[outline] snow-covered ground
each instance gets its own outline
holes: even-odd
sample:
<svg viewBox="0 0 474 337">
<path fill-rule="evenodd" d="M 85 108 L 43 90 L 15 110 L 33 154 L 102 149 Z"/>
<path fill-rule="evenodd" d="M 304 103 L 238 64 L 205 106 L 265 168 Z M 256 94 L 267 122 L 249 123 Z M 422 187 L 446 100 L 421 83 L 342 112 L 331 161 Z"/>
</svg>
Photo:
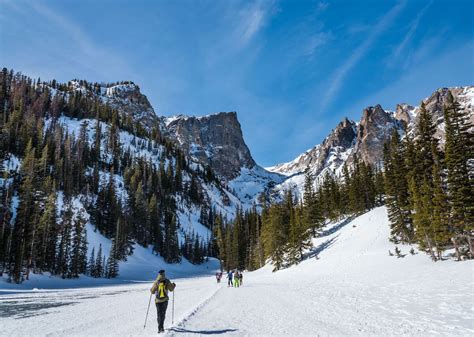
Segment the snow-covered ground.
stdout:
<svg viewBox="0 0 474 337">
<path fill-rule="evenodd" d="M 165 324 L 168 335 L 191 335 L 230 334 L 239 335 L 364 336 L 427 336 L 474 336 L 474 261 L 455 262 L 451 260 L 434 263 L 423 253 L 409 254 L 410 247 L 400 247 L 405 258 L 389 257 L 388 250 L 394 250 L 394 245 L 388 241 L 389 230 L 386 209 L 381 207 L 350 221 L 331 224 L 320 238 L 314 240 L 313 256 L 296 266 L 274 273 L 269 266 L 254 272 L 244 274 L 244 286 L 238 289 L 228 288 L 225 283 L 217 284 L 213 276 L 197 276 L 190 270 L 187 277 L 175 279 L 175 275 L 169 275 L 177 284 L 175 304 L 175 323 L 171 324 L 171 304 Z M 152 335 L 156 333 L 156 309 L 151 307 L 147 328 L 143 329 L 151 282 L 104 287 L 19 293 L 6 293 L 0 296 L 0 322 L 2 335 L 109 335 L 113 336 Z M 209 266 L 207 271 L 211 274 L 215 271 Z"/>
</svg>

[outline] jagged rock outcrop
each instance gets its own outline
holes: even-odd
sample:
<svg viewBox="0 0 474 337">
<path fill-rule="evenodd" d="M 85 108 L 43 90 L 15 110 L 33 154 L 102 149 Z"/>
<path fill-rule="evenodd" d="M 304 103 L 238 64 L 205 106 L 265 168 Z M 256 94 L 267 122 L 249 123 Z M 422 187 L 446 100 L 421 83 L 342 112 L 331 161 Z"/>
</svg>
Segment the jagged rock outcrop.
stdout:
<svg viewBox="0 0 474 337">
<path fill-rule="evenodd" d="M 349 165 L 353 162 L 356 156 L 364 162 L 377 165 L 381 162 L 384 143 L 388 141 L 394 129 L 400 130 L 404 129 L 402 123 L 398 120 L 390 113 L 385 111 L 379 104 L 374 107 L 369 107 L 364 110 L 357 129 L 357 137 L 354 148 L 349 159 Z"/>
<path fill-rule="evenodd" d="M 168 118 L 164 120 L 167 127 L 167 131 L 170 137 L 176 140 L 184 151 L 205 165 L 209 165 L 218 176 L 226 181 L 230 181 L 238 176 L 242 168 L 253 168 L 256 164 L 243 138 L 241 126 L 237 118 L 236 112 L 223 112 L 215 114 L 201 117 L 194 117 L 180 116 Z"/>
<path fill-rule="evenodd" d="M 320 182 L 325 173 L 329 172 L 337 176 L 341 174 L 341 168 L 346 163 L 350 168 L 356 157 L 373 165 L 382 165 L 383 145 L 390 137 L 395 128 L 402 136 L 406 129 L 412 136 L 418 119 L 419 107 L 406 104 L 398 104 L 394 112 L 385 110 L 379 105 L 364 109 L 359 123 L 346 120 L 340 123 L 322 143 L 302 154 L 292 161 L 267 168 L 270 172 L 277 172 L 289 176 L 286 181 L 276 187 L 278 189 L 293 188 L 298 192 L 302 191 L 304 180 L 303 174 L 308 171 L 314 174 L 316 184 Z M 471 113 L 471 121 L 474 122 L 474 86 L 466 87 L 442 88 L 437 90 L 429 97 L 424 100 L 427 109 L 432 115 L 437 127 L 436 137 L 440 139 L 441 147 L 444 142 L 444 123 L 443 108 L 450 90 L 462 109 L 468 109 Z"/>
<path fill-rule="evenodd" d="M 415 107 L 408 104 L 397 104 L 395 112 L 395 117 L 398 121 L 399 120 L 406 124 L 404 125 L 409 125 L 413 117 L 412 117 L 415 110 Z"/>
<path fill-rule="evenodd" d="M 444 142 L 444 122 L 443 107 L 447 102 L 448 93 L 450 90 L 455 100 L 460 103 L 461 108 L 471 110 L 469 111 L 474 111 L 474 86 L 469 86 L 465 87 L 441 88 L 437 90 L 429 97 L 424 100 L 425 106 L 432 116 L 433 120 L 437 127 L 435 135 L 439 140 L 442 145 Z M 407 104 L 398 104 L 395 117 L 406 122 L 408 132 L 413 135 L 413 131 L 418 121 L 418 117 L 419 107 L 414 107 Z M 471 116 L 471 121 L 474 122 L 474 112 Z"/>
<path fill-rule="evenodd" d="M 142 94 L 139 87 L 132 83 L 127 84 L 123 84 L 107 87 L 105 91 L 105 95 L 110 105 L 117 109 L 120 112 L 124 112 L 130 114 L 135 122 L 137 121 L 147 128 L 151 128 L 157 124 L 159 120 L 148 99 L 144 94 Z"/>
<path fill-rule="evenodd" d="M 282 164 L 269 168 L 267 168 L 273 172 L 288 175 L 292 175 L 304 172 L 309 168 L 314 175 L 318 175 L 324 167 L 331 165 L 335 167 L 347 159 L 346 155 L 348 148 L 349 150 L 353 146 L 356 135 L 356 124 L 346 118 L 338 124 L 324 140 L 322 143 L 307 151 L 291 162 Z"/>
</svg>

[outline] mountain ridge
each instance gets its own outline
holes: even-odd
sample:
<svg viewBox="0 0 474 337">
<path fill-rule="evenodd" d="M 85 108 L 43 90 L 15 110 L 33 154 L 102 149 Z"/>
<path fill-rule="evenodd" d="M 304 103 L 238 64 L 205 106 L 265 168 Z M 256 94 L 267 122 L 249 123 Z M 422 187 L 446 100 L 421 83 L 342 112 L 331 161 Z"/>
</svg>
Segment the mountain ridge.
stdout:
<svg viewBox="0 0 474 337">
<path fill-rule="evenodd" d="M 381 158 L 384 143 L 389 139 L 392 132 L 396 130 L 401 134 L 405 133 L 405 128 L 412 135 L 419 111 L 419 106 L 415 106 L 405 103 L 398 103 L 394 111 L 384 110 L 380 104 L 363 109 L 360 122 L 350 121 L 345 117 L 326 137 L 322 142 L 301 154 L 291 161 L 265 168 L 269 171 L 289 176 L 282 188 L 292 187 L 301 191 L 304 180 L 301 176 L 308 172 L 312 173 L 315 177 L 316 184 L 322 179 L 322 175 L 328 171 L 337 176 L 341 174 L 342 165 L 347 162 L 350 167 L 356 156 L 368 163 L 378 166 L 382 165 Z M 422 100 L 425 104 L 427 109 L 432 115 L 437 127 L 436 137 L 440 139 L 440 144 L 444 143 L 444 122 L 442 107 L 446 100 L 448 91 L 452 92 L 454 97 L 460 102 L 461 107 L 471 111 L 471 120 L 474 120 L 474 86 L 466 86 L 462 87 L 439 88 L 426 98 Z M 348 147 L 339 147 L 335 144 L 328 145 L 328 139 L 333 139 L 339 133 L 344 122 L 352 124 L 356 129 L 356 135 L 353 139 L 354 143 Z"/>
</svg>

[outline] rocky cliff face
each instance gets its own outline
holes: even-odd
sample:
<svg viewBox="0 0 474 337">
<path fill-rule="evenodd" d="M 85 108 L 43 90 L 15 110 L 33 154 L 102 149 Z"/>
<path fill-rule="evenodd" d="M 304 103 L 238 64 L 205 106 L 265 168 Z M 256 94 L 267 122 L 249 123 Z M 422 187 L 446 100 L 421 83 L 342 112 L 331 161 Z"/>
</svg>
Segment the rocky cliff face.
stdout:
<svg viewBox="0 0 474 337">
<path fill-rule="evenodd" d="M 109 104 L 121 112 L 125 112 L 131 115 L 134 121 L 138 121 L 147 128 L 151 128 L 157 124 L 159 120 L 146 96 L 140 92 L 140 88 L 132 83 L 130 84 L 114 85 L 105 89 L 105 97 Z"/>
<path fill-rule="evenodd" d="M 326 172 L 339 175 L 342 167 L 345 162 L 350 167 L 356 157 L 373 165 L 380 165 L 382 160 L 383 145 L 390 137 L 394 129 L 403 134 L 405 129 L 414 136 L 413 133 L 419 116 L 419 107 L 403 103 L 397 105 L 394 112 L 384 110 L 380 105 L 363 109 L 361 120 L 357 123 L 346 119 L 338 125 L 322 143 L 307 151 L 292 161 L 267 168 L 269 171 L 276 172 L 290 176 L 278 188 L 282 189 L 292 187 L 301 192 L 304 181 L 304 173 L 309 171 L 314 175 L 317 184 Z M 474 86 L 467 87 L 443 88 L 436 91 L 429 97 L 424 100 L 427 109 L 432 115 L 437 127 L 436 137 L 440 138 L 440 143 L 444 144 L 444 126 L 443 107 L 447 99 L 448 92 L 451 91 L 456 101 L 460 103 L 461 108 L 471 110 L 471 121 L 474 121 Z"/>
<path fill-rule="evenodd" d="M 437 130 L 435 136 L 439 139 L 442 145 L 444 142 L 444 124 L 443 107 L 447 101 L 448 92 L 450 91 L 454 97 L 460 104 L 461 108 L 471 110 L 469 111 L 474 111 L 474 86 L 469 86 L 465 87 L 441 88 L 435 91 L 431 96 L 424 100 L 426 109 L 431 113 L 433 120 L 437 126 Z M 408 132 L 413 135 L 413 129 L 418 121 L 419 107 L 414 107 L 407 104 L 398 104 L 396 112 L 396 118 L 404 121 L 407 125 Z M 474 122 L 474 114 L 471 114 L 471 122 Z"/>
<path fill-rule="evenodd" d="M 338 124 L 324 140 L 321 144 L 317 145 L 296 158 L 296 159 L 288 163 L 281 164 L 268 168 L 270 171 L 286 175 L 292 175 L 302 173 L 309 169 L 314 175 L 318 175 L 324 168 L 329 166 L 338 167 L 340 163 L 344 162 L 347 158 L 347 151 L 351 149 L 356 138 L 356 124 L 346 118 Z"/>
<path fill-rule="evenodd" d="M 164 119 L 167 129 L 168 134 L 172 139 L 176 140 L 184 151 L 195 158 L 200 162 L 206 165 L 210 165 L 214 172 L 221 178 L 227 181 L 230 181 L 238 176 L 242 168 L 253 168 L 256 164 L 250 153 L 248 148 L 244 141 L 240 125 L 235 112 L 222 112 L 217 114 L 201 117 L 195 117 L 179 116 Z"/>
<path fill-rule="evenodd" d="M 350 165 L 356 157 L 365 162 L 373 165 L 377 165 L 381 162 L 384 143 L 388 141 L 394 129 L 401 130 L 403 129 L 403 124 L 390 113 L 385 111 L 379 104 L 374 107 L 369 107 L 363 110 L 362 117 L 357 128 L 357 138 L 348 161 Z"/>
</svg>

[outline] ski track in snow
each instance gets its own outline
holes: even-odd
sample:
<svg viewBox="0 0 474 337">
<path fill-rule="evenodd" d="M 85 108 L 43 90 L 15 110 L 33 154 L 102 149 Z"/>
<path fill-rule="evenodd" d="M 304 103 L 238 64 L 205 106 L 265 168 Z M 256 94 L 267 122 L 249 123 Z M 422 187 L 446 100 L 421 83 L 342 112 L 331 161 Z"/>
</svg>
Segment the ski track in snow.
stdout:
<svg viewBox="0 0 474 337">
<path fill-rule="evenodd" d="M 406 258 L 389 257 L 388 250 L 395 247 L 388 240 L 389 228 L 384 207 L 373 210 L 345 224 L 340 222 L 329 225 L 324 235 L 314 240 L 318 258 L 310 258 L 298 265 L 275 273 L 267 266 L 257 271 L 244 274 L 244 284 L 240 289 L 228 288 L 226 279 L 217 285 L 214 276 L 205 276 L 173 279 L 176 283 L 175 324 L 171 327 L 172 303 L 169 304 L 165 326 L 167 336 L 231 335 L 248 336 L 474 336 L 474 316 L 473 261 L 458 262 L 448 261 L 433 263 L 425 253 L 409 254 L 410 246 L 399 246 Z M 89 288 L 53 290 L 0 295 L 0 336 L 147 336 L 156 335 L 156 308 L 151 304 L 147 327 L 143 329 L 151 282 Z"/>
</svg>

